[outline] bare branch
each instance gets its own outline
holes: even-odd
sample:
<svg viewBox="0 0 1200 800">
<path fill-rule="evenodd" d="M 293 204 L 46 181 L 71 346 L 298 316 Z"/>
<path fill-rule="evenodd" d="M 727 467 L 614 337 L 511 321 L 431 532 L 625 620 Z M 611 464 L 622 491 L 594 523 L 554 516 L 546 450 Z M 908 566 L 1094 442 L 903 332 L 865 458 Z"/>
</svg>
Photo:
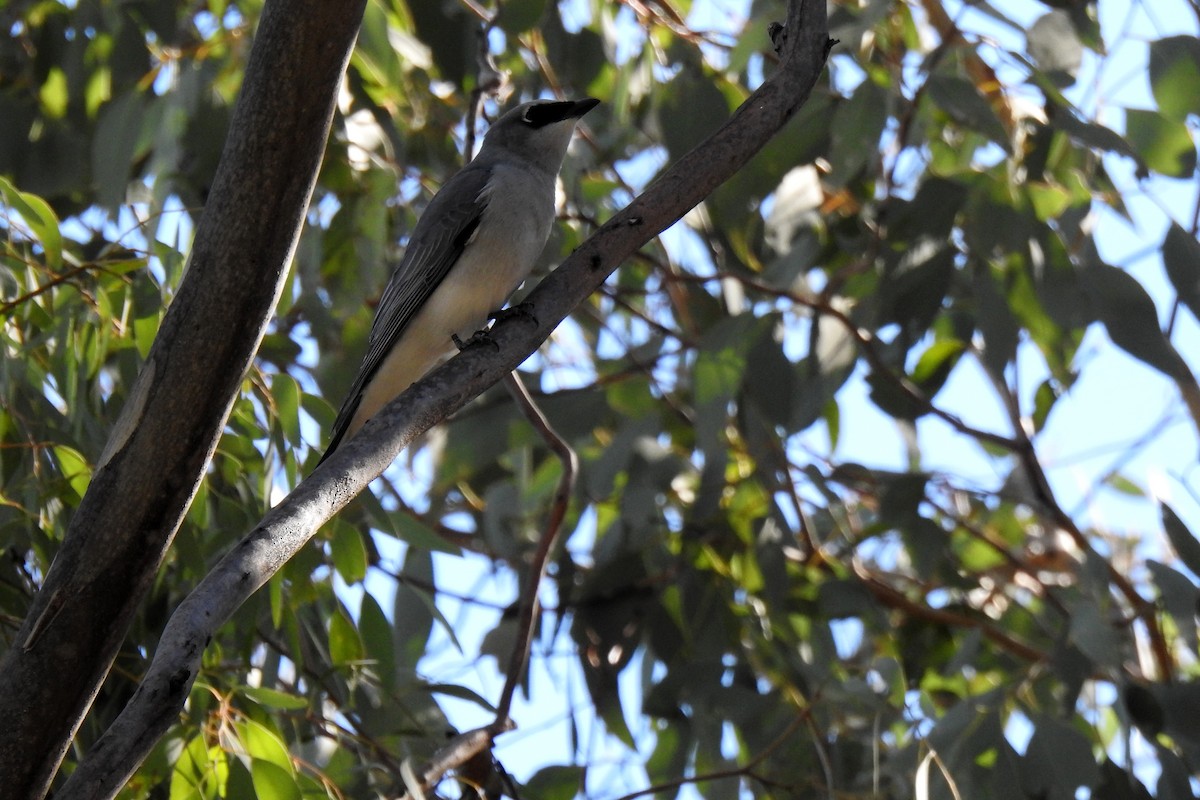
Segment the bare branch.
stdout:
<svg viewBox="0 0 1200 800">
<path fill-rule="evenodd" d="M 505 384 L 531 423 L 562 463 L 562 471 L 548 520 L 532 559 L 528 579 L 521 596 L 518 613 L 518 631 L 509 663 L 506 680 L 497 709 L 496 724 L 506 724 L 509 720 L 511 704 L 516 687 L 522 679 L 528 662 L 535 622 L 540 611 L 539 591 L 553 545 L 556 541 L 566 515 L 579 467 L 578 456 L 571 447 L 553 428 L 533 399 L 517 374 L 514 372 L 505 377 Z"/>
</svg>

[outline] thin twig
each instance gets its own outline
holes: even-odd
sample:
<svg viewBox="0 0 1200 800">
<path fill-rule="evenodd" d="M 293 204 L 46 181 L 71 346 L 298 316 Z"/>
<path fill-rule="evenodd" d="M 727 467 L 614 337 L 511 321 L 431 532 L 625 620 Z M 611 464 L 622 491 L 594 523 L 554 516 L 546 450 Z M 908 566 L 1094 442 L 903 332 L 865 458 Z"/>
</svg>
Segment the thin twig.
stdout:
<svg viewBox="0 0 1200 800">
<path fill-rule="evenodd" d="M 868 590 L 878 599 L 890 607 L 903 611 L 910 616 L 953 627 L 978 629 L 987 638 L 1008 652 L 1034 664 L 1047 660 L 1046 654 L 1012 636 L 998 627 L 993 626 L 980 619 L 956 612 L 935 608 L 913 601 L 900 591 L 884 582 L 855 563 L 853 567 L 856 574 Z"/>
<path fill-rule="evenodd" d="M 553 546 L 557 539 L 566 515 L 579 467 L 578 457 L 567 441 L 555 431 L 517 374 L 513 371 L 505 379 L 505 384 L 527 418 L 562 464 L 562 471 L 548 520 L 532 559 L 526 585 L 521 597 L 518 614 L 518 632 L 510 658 L 506 681 L 497 709 L 496 724 L 508 723 L 513 694 L 524 674 L 530 651 L 535 621 L 539 612 L 539 591 Z"/>
</svg>

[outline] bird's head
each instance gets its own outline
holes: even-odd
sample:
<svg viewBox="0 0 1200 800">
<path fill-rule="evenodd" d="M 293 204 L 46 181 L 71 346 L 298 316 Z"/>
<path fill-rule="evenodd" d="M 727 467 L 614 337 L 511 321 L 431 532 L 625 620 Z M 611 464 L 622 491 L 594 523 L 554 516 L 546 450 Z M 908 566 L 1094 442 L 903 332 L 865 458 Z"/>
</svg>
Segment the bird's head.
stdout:
<svg viewBox="0 0 1200 800">
<path fill-rule="evenodd" d="M 587 98 L 575 101 L 555 101 L 539 100 L 521 104 L 501 116 L 486 132 L 479 156 L 483 157 L 502 152 L 516 156 L 529 163 L 555 173 L 560 168 L 576 124 L 581 117 L 599 104 L 599 100 Z"/>
</svg>

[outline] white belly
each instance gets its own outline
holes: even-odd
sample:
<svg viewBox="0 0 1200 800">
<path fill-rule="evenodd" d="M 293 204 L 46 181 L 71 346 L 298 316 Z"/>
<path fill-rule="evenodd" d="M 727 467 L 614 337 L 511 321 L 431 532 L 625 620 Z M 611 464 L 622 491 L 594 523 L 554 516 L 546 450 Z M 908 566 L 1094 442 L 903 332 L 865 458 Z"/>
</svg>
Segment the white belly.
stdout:
<svg viewBox="0 0 1200 800">
<path fill-rule="evenodd" d="M 476 235 L 464 250 L 460 258 L 414 317 L 366 387 L 358 408 L 347 430 L 347 436 L 351 436 L 384 405 L 456 351 L 452 334 L 464 340 L 485 327 L 490 313 L 499 309 L 532 269 L 548 235 L 549 219 L 545 224 L 529 223 L 538 210 L 526 206 L 521 213 L 497 215 L 526 219 L 490 219 L 486 211 Z"/>
</svg>

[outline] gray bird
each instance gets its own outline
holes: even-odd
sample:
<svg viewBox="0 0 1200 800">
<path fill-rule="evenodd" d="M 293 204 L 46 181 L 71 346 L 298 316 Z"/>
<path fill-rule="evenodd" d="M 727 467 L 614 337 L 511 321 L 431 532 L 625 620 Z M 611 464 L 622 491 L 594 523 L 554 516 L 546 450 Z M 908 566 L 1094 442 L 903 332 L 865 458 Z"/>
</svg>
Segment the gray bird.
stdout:
<svg viewBox="0 0 1200 800">
<path fill-rule="evenodd" d="M 369 336 L 367 353 L 335 422 L 323 460 L 389 402 L 455 350 L 454 337 L 466 338 L 479 331 L 528 275 L 547 240 L 554 220 L 556 179 L 578 120 L 600 102 L 590 98 L 577 101 L 535 101 L 520 105 L 500 117 L 487 132 L 477 156 L 442 187 L 429 204 L 412 233 L 404 255 L 383 292 Z"/>
</svg>

